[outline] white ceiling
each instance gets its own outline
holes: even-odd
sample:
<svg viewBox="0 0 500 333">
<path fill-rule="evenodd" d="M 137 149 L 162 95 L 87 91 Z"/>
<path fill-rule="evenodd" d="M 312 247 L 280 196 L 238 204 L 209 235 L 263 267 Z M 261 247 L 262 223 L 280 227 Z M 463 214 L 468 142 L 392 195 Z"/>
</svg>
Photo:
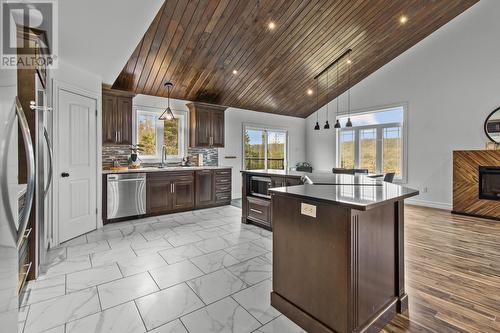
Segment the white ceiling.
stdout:
<svg viewBox="0 0 500 333">
<path fill-rule="evenodd" d="M 102 77 L 103 82 L 112 84 L 127 61 L 162 5 L 164 0 L 59 0 L 58 14 L 59 18 L 59 49 L 60 59 Z"/>
</svg>

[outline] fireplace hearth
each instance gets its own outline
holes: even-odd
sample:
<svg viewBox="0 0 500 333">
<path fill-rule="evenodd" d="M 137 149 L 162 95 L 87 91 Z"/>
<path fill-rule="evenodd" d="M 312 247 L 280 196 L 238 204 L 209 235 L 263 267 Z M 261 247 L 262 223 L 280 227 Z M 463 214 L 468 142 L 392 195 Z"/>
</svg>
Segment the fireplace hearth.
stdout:
<svg viewBox="0 0 500 333">
<path fill-rule="evenodd" d="M 479 166 L 479 199 L 496 200 L 500 200 L 500 167 L 488 166 Z"/>
</svg>

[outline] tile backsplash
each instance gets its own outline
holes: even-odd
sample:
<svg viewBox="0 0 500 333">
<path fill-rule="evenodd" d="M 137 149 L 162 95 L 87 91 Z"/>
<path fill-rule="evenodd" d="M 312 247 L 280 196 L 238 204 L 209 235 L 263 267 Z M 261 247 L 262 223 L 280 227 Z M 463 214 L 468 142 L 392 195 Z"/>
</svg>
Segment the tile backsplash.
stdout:
<svg viewBox="0 0 500 333">
<path fill-rule="evenodd" d="M 104 169 L 108 169 L 113 165 L 113 161 L 116 160 L 123 166 L 128 165 L 128 158 L 131 152 L 129 149 L 130 145 L 106 144 L 102 145 L 102 164 Z M 203 154 L 204 165 L 209 166 L 218 166 L 218 148 L 188 148 L 186 157 L 188 161 L 188 165 L 194 166 L 198 165 L 198 154 Z M 151 165 L 151 163 L 144 163 L 143 161 L 142 165 Z"/>
</svg>

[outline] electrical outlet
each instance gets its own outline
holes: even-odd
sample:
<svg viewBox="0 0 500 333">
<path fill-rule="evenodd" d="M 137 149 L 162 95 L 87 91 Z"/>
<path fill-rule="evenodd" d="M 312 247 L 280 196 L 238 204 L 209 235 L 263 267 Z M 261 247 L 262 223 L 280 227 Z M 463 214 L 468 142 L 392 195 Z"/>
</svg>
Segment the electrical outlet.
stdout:
<svg viewBox="0 0 500 333">
<path fill-rule="evenodd" d="M 301 203 L 301 214 L 315 218 L 316 218 L 316 206 L 304 203 Z"/>
</svg>

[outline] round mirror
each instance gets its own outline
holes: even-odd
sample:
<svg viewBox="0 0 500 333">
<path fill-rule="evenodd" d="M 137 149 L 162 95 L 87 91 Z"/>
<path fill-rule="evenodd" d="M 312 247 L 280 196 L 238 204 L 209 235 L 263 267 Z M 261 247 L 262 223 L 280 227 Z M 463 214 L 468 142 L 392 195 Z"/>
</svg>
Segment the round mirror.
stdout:
<svg viewBox="0 0 500 333">
<path fill-rule="evenodd" d="M 498 144 L 500 144 L 500 107 L 496 109 L 487 117 L 487 118 L 484 124 L 484 129 L 486 134 L 490 140 Z"/>
</svg>

